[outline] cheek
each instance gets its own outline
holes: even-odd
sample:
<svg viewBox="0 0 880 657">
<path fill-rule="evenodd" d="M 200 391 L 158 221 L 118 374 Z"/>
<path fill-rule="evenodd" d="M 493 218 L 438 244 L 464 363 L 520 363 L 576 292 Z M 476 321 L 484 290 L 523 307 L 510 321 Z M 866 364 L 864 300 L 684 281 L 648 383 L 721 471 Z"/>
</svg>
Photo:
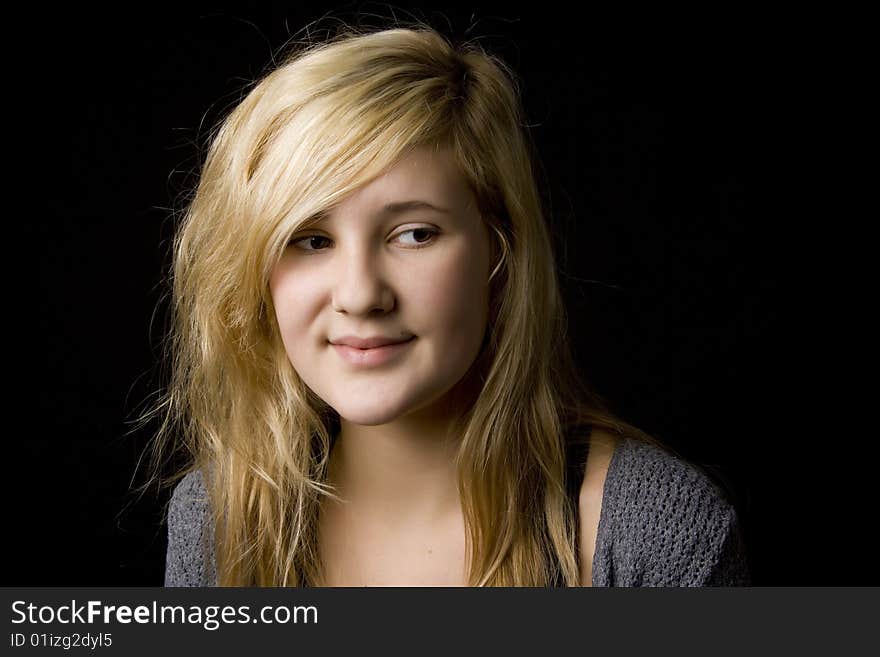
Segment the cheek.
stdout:
<svg viewBox="0 0 880 657">
<path fill-rule="evenodd" d="M 467 338 L 464 342 L 481 341 L 488 312 L 488 291 L 486 267 L 482 257 L 464 253 L 460 257 L 452 258 L 437 264 L 428 275 L 418 277 L 414 292 L 410 297 L 410 303 L 415 304 L 424 311 L 429 326 L 438 332 L 436 337 L 444 336 L 449 339 L 461 340 Z"/>
<path fill-rule="evenodd" d="M 294 272 L 289 270 L 281 270 L 274 273 L 270 281 L 270 291 L 275 309 L 275 315 L 287 352 L 292 355 L 297 348 L 301 349 L 307 346 L 306 340 L 311 319 L 319 311 L 320 301 L 320 292 L 316 275 L 306 270 Z"/>
</svg>

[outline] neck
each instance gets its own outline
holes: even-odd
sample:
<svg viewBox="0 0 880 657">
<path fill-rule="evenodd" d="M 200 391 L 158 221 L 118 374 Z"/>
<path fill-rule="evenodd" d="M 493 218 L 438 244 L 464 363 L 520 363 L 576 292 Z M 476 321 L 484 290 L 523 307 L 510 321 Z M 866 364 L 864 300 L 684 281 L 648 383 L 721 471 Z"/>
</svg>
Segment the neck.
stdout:
<svg viewBox="0 0 880 657">
<path fill-rule="evenodd" d="M 432 431 L 399 425 L 368 427 L 343 424 L 331 457 L 329 477 L 341 496 L 360 512 L 384 516 L 402 521 L 408 518 L 441 516 L 459 505 L 455 464 L 456 442 L 439 430 Z"/>
<path fill-rule="evenodd" d="M 459 384 L 440 401 L 426 408 L 399 418 L 388 424 L 373 426 L 357 425 L 340 418 L 340 431 L 331 454 L 328 477 L 351 511 L 399 525 L 412 521 L 423 522 L 427 519 L 439 519 L 460 511 L 456 455 L 461 438 L 458 409 L 466 408 L 472 391 L 468 384 Z"/>
</svg>

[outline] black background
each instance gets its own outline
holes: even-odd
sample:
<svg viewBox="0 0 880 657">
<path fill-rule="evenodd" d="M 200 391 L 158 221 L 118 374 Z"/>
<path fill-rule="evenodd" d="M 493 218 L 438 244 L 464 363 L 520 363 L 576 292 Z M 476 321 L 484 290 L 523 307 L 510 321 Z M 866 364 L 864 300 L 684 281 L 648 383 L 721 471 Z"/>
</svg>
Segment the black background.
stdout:
<svg viewBox="0 0 880 657">
<path fill-rule="evenodd" d="M 792 288 L 789 274 L 806 260 L 801 243 L 806 218 L 780 198 L 790 186 L 789 164 L 800 157 L 786 148 L 797 119 L 787 105 L 798 70 L 779 25 L 756 15 L 609 16 L 481 3 L 464 9 L 422 7 L 415 13 L 454 37 L 475 36 L 519 72 L 531 134 L 537 145 L 576 354 L 588 378 L 622 416 L 706 467 L 727 487 L 742 517 L 755 585 L 876 585 L 877 576 L 861 568 L 861 533 L 869 500 L 840 463 L 840 450 L 863 438 L 845 435 L 818 413 L 836 410 L 831 394 L 809 394 L 832 384 L 818 372 L 824 346 L 806 338 L 826 313 L 803 311 L 802 298 L 817 299 L 820 286 Z M 256 9 L 205 7 L 197 11 L 155 10 L 123 17 L 95 11 L 54 12 L 6 27 L 23 38 L 11 87 L 21 90 L 23 115 L 7 134 L 19 180 L 9 191 L 11 213 L 27 231 L 23 248 L 7 244 L 8 262 L 21 257 L 11 287 L 25 294 L 10 323 L 20 331 L 8 354 L 19 363 L 19 399 L 13 398 L 5 473 L 11 567 L 3 585 L 161 585 L 165 543 L 161 512 L 167 495 L 136 498 L 129 489 L 143 480 L 134 471 L 152 428 L 128 434 L 132 421 L 162 383 L 157 370 L 167 305 L 162 298 L 175 210 L 195 182 L 207 130 L 238 100 L 245 83 L 261 75 L 288 37 L 329 10 L 346 19 L 352 10 L 388 12 L 375 2 L 312 6 L 292 3 Z"/>
</svg>

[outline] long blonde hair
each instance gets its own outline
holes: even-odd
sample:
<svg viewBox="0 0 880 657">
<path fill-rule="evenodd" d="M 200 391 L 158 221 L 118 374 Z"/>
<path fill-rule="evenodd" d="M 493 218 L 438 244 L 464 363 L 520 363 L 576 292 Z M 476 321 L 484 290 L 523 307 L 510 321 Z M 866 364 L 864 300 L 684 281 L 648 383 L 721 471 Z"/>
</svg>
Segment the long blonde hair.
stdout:
<svg viewBox="0 0 880 657">
<path fill-rule="evenodd" d="M 346 30 L 325 41 L 300 47 L 260 80 L 216 129 L 195 191 L 173 242 L 171 327 L 166 342 L 171 373 L 168 389 L 150 414 L 163 414 L 151 457 L 156 473 L 176 449 L 183 449 L 189 465 L 165 481 L 169 485 L 191 470 L 202 470 L 214 516 L 218 584 L 307 586 L 321 583 L 321 565 L 317 547 L 317 521 L 321 498 L 334 495 L 325 477 L 339 416 L 306 386 L 289 363 L 276 323 L 267 281 L 290 236 L 354 190 L 373 179 L 415 147 L 448 148 L 471 187 L 490 232 L 496 264 L 491 281 L 490 323 L 483 350 L 473 367 L 481 392 L 460 417 L 457 463 L 468 550 L 468 583 L 477 586 L 544 586 L 554 582 L 578 586 L 577 507 L 566 490 L 566 452 L 574 444 L 587 441 L 591 428 L 653 440 L 609 411 L 606 404 L 577 374 L 570 351 L 552 248 L 533 171 L 533 148 L 526 130 L 516 74 L 474 42 L 454 45 L 431 27 L 419 24 L 376 30 Z"/>
</svg>

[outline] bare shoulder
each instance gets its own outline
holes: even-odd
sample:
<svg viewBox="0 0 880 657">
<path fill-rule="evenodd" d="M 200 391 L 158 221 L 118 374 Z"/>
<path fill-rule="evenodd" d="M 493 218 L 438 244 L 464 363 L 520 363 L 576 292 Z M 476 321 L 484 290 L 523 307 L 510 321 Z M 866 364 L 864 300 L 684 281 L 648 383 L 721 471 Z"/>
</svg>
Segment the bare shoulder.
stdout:
<svg viewBox="0 0 880 657">
<path fill-rule="evenodd" d="M 603 429 L 595 428 L 591 433 L 589 451 L 585 468 L 585 472 L 579 495 L 579 553 L 581 586 L 591 586 L 592 576 L 592 566 L 598 532 L 598 528 L 602 505 L 605 479 L 616 447 L 620 438 Z"/>
</svg>

